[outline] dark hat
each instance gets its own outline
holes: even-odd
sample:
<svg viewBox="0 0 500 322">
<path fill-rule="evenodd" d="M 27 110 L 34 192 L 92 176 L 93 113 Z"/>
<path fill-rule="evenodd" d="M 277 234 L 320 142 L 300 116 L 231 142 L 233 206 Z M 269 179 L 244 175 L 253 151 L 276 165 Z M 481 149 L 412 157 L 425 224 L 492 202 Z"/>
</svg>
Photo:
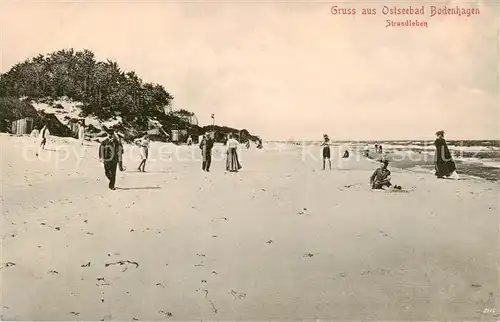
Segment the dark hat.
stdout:
<svg viewBox="0 0 500 322">
<path fill-rule="evenodd" d="M 445 132 L 442 130 L 440 130 L 436 132 L 436 134 L 437 136 L 442 135 L 444 135 Z"/>
<path fill-rule="evenodd" d="M 389 162 L 389 161 L 385 159 L 383 160 L 379 160 L 379 162 L 385 164 L 383 165 L 388 166 Z"/>
</svg>

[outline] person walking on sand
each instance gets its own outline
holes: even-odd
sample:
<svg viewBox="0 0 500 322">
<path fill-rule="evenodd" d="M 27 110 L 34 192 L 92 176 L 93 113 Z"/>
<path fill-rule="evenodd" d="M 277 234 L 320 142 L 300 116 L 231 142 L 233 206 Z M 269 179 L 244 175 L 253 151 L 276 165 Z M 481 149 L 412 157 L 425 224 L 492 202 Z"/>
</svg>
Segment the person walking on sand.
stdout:
<svg viewBox="0 0 500 322">
<path fill-rule="evenodd" d="M 45 149 L 45 144 L 46 146 L 47 139 L 50 134 L 47 125 L 44 125 L 40 131 L 40 135 L 41 141 L 38 151 L 35 156 L 39 156 L 39 153 L 43 150 Z"/>
<path fill-rule="evenodd" d="M 120 144 L 116 136 L 113 129 L 108 129 L 107 132 L 108 136 L 103 141 L 100 146 L 99 151 L 99 158 L 101 162 L 104 166 L 105 174 L 109 181 L 108 189 L 115 190 L 116 176 L 116 172 L 119 161 L 120 148 L 119 147 Z"/>
<path fill-rule="evenodd" d="M 435 174 L 437 178 L 450 177 L 456 170 L 456 166 L 454 162 L 444 137 L 445 132 L 441 130 L 436 133 L 437 138 L 434 144 L 436 148 L 435 159 Z"/>
<path fill-rule="evenodd" d="M 324 134 L 323 138 L 325 139 L 321 145 L 323 147 L 322 152 L 323 166 L 323 170 L 325 170 L 326 164 L 326 160 L 328 160 L 330 170 L 332 169 L 331 162 L 331 148 L 330 150 L 331 143 L 329 138 L 327 134 Z"/>
<path fill-rule="evenodd" d="M 82 120 L 79 124 L 78 133 L 78 138 L 80 142 L 80 145 L 84 146 L 83 145 L 83 144 L 85 136 L 85 129 L 83 123 L 83 121 Z"/>
<path fill-rule="evenodd" d="M 238 172 L 242 167 L 239 161 L 238 156 L 237 150 L 239 143 L 233 136 L 232 134 L 229 134 L 228 140 L 226 146 L 227 144 L 226 159 L 226 171 L 233 172 Z"/>
<path fill-rule="evenodd" d="M 199 146 L 202 152 L 202 170 L 208 172 L 210 172 L 211 161 L 212 157 L 212 150 L 214 143 L 211 137 L 208 133 L 205 133 L 205 134 L 202 139 Z"/>
<path fill-rule="evenodd" d="M 146 132 L 143 137 L 139 138 L 134 141 L 135 144 L 140 147 L 141 162 L 140 163 L 137 169 L 141 172 L 146 172 L 145 169 L 146 162 L 148 158 L 149 145 L 150 145 L 149 135 Z"/>
</svg>

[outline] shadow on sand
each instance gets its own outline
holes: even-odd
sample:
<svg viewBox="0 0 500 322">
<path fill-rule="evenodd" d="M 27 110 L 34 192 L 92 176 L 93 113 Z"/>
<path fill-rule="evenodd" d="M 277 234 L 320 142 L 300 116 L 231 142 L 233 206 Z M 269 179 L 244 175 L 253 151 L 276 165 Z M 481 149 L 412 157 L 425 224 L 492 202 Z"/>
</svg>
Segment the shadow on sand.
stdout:
<svg viewBox="0 0 500 322">
<path fill-rule="evenodd" d="M 132 173 L 150 174 L 157 174 L 172 173 L 176 173 L 173 171 L 147 171 L 147 170 L 144 172 L 136 170 L 138 169 L 130 170 L 127 169 L 123 172 Z"/>
<path fill-rule="evenodd" d="M 157 186 L 155 187 L 151 187 L 145 186 L 147 187 L 123 187 L 125 188 L 116 187 L 116 190 L 151 190 L 162 189 L 162 188 Z"/>
</svg>

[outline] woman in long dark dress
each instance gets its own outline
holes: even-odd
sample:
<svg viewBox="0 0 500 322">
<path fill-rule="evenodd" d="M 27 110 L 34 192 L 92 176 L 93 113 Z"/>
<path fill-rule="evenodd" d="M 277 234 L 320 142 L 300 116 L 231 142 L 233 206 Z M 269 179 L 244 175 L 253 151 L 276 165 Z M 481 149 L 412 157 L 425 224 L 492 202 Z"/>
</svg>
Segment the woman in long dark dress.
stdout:
<svg viewBox="0 0 500 322">
<path fill-rule="evenodd" d="M 454 162 L 445 140 L 444 137 L 444 131 L 436 131 L 437 138 L 434 143 L 436 148 L 435 161 L 435 170 L 436 170 L 435 174 L 437 178 L 450 177 L 456 169 L 455 161 Z"/>
</svg>

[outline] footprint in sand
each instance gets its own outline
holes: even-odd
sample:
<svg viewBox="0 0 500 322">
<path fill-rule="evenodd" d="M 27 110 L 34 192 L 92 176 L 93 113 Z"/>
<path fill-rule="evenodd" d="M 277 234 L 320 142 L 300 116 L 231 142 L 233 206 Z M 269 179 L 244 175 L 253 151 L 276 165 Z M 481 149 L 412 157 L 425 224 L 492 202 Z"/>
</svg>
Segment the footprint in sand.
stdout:
<svg viewBox="0 0 500 322">
<path fill-rule="evenodd" d="M 389 235 L 387 235 L 384 231 L 380 230 L 379 233 L 384 237 L 389 237 Z"/>
<path fill-rule="evenodd" d="M 2 268 L 1 266 L 0 269 L 4 268 L 5 266 L 5 268 L 13 266 L 17 265 L 16 264 L 12 262 L 8 262 L 4 264 Z"/>
<path fill-rule="evenodd" d="M 173 316 L 174 315 L 170 312 L 167 312 L 162 309 L 162 311 L 161 309 L 158 313 L 161 315 L 169 317 L 169 318 Z"/>
<path fill-rule="evenodd" d="M 231 290 L 228 294 L 232 295 L 236 301 L 236 299 L 237 299 L 241 299 L 240 300 L 245 298 L 246 297 L 246 293 L 239 293 L 233 290 Z"/>
<path fill-rule="evenodd" d="M 121 260 L 119 261 L 110 263 L 106 263 L 105 266 L 106 267 L 112 266 L 116 265 L 125 266 L 122 272 L 124 272 L 127 270 L 128 270 L 129 265 L 127 264 L 134 265 L 136 269 L 137 267 L 138 269 L 139 265 L 137 262 L 128 260 Z"/>
<path fill-rule="evenodd" d="M 377 269 L 373 270 L 366 270 L 361 272 L 361 275 L 389 275 L 390 273 L 390 271 L 385 269 Z"/>
<path fill-rule="evenodd" d="M 297 214 L 301 216 L 304 215 L 309 215 L 306 213 L 307 209 L 307 208 L 304 207 L 302 210 L 297 213 Z"/>
<path fill-rule="evenodd" d="M 82 264 L 81 266 L 82 268 L 86 267 L 90 267 L 91 266 L 91 262 L 90 261 L 86 264 Z"/>
<path fill-rule="evenodd" d="M 103 286 L 110 286 L 110 284 L 102 277 L 100 277 L 96 279 L 97 281 L 96 286 L 100 287 Z"/>
</svg>

